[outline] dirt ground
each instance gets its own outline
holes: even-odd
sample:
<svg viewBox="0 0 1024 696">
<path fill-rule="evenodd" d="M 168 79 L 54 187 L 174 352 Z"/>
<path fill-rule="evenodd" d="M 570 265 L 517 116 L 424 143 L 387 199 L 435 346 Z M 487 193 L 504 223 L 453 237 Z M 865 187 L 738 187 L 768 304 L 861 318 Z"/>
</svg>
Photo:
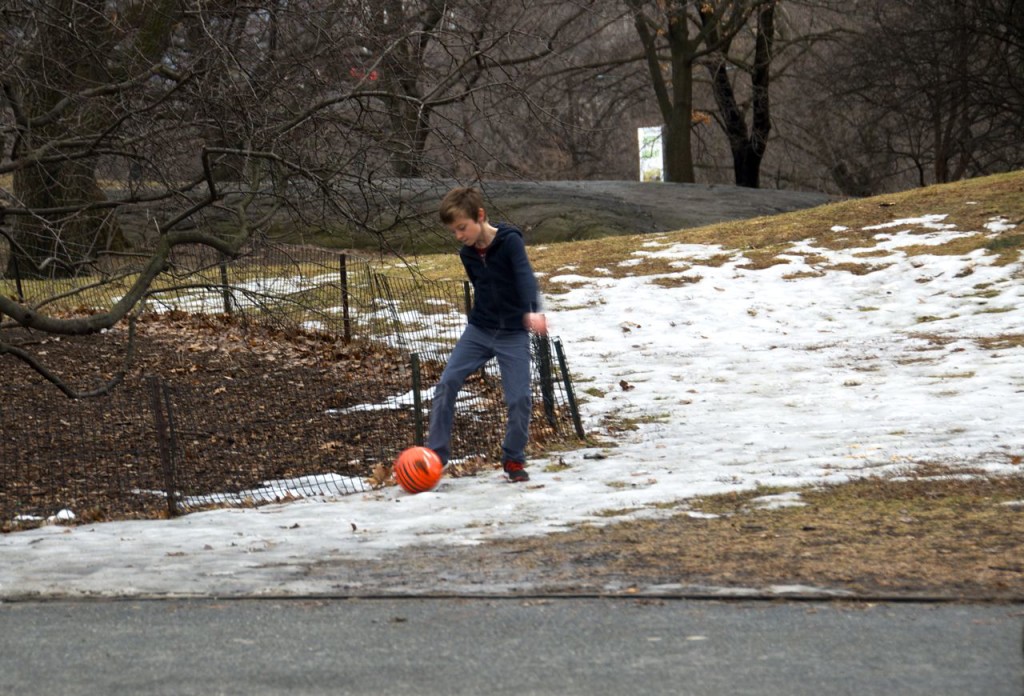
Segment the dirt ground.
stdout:
<svg viewBox="0 0 1024 696">
<path fill-rule="evenodd" d="M 181 433 L 182 460 L 177 465 L 177 488 L 187 493 L 245 490 L 265 480 L 327 473 L 345 476 L 367 476 L 365 451 L 397 451 L 412 426 L 397 420 L 406 414 L 389 414 L 388 419 L 358 411 L 344 417 L 349 431 L 344 439 L 332 430 L 340 419 L 324 418 L 325 411 L 378 400 L 407 387 L 400 356 L 354 342 L 262 326 L 225 317 L 173 313 L 145 316 L 139 321 L 130 368 L 111 396 L 74 402 L 23 363 L 5 355 L 0 362 L 0 514 L 0 531 L 33 525 L 32 519 L 11 524 L 16 515 L 45 518 L 67 507 L 84 522 L 137 517 L 150 518 L 169 514 L 164 496 L 142 496 L 131 491 L 164 490 L 156 450 L 149 378 L 158 378 L 173 390 L 175 430 Z M 75 390 L 86 391 L 106 383 L 123 364 L 128 345 L 126 329 L 80 337 L 43 336 L 16 329 L 0 333 L 0 339 L 33 352 L 47 369 Z M 378 430 L 394 433 L 395 442 L 386 442 Z"/>
<path fill-rule="evenodd" d="M 874 597 L 936 597 L 966 599 L 1024 600 L 1024 477 L 964 481 L 924 475 L 904 481 L 869 479 L 829 489 L 803 492 L 804 506 L 768 510 L 751 503 L 764 491 L 692 501 L 691 509 L 661 519 L 584 527 L 546 539 L 527 539 L 499 544 L 489 552 L 506 555 L 517 565 L 532 566 L 563 582 L 574 575 L 588 581 L 629 587 L 666 585 L 763 588 L 785 586 L 810 587 Z M 712 512 L 717 517 L 691 516 L 693 511 Z"/>
<path fill-rule="evenodd" d="M 804 506 L 767 510 L 755 504 L 764 491 L 683 502 L 658 519 L 590 524 L 545 536 L 495 541 L 471 548 L 429 546 L 403 549 L 373 562 L 325 561 L 309 570 L 310 577 L 338 579 L 338 588 L 353 587 L 358 594 L 374 587 L 383 592 L 404 591 L 420 594 L 461 594 L 492 590 L 535 595 L 705 596 L 834 597 L 868 600 L 975 601 L 1024 602 L 1024 478 L 959 480 L 923 475 L 902 481 L 871 479 L 803 494 Z"/>
</svg>

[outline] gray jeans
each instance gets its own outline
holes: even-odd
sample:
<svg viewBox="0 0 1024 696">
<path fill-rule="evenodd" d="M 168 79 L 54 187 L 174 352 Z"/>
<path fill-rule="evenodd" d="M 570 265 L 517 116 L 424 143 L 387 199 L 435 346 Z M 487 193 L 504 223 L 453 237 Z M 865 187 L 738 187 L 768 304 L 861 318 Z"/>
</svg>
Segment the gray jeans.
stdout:
<svg viewBox="0 0 1024 696">
<path fill-rule="evenodd" d="M 468 324 L 453 351 L 434 391 L 426 446 L 436 452 L 446 465 L 450 456 L 450 443 L 457 396 L 466 379 L 493 357 L 497 357 L 507 412 L 506 432 L 502 445 L 503 461 L 525 462 L 525 448 L 527 444 L 532 407 L 530 359 L 530 337 L 528 331 L 486 330 Z"/>
</svg>

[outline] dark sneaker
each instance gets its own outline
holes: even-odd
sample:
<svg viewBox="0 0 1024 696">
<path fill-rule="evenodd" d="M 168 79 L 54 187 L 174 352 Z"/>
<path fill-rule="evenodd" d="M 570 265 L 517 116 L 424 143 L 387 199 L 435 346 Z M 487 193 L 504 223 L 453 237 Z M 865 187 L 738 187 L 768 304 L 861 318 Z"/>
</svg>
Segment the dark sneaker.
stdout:
<svg viewBox="0 0 1024 696">
<path fill-rule="evenodd" d="M 504 472 L 509 481 L 515 483 L 529 481 L 529 475 L 525 469 L 523 463 L 512 461 L 506 461 L 503 466 Z"/>
</svg>

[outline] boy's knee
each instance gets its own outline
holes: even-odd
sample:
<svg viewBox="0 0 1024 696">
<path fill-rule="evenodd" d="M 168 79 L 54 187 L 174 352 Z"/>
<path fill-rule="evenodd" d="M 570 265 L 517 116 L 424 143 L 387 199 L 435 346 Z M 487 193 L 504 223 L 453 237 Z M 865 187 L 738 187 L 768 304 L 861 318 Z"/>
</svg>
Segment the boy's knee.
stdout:
<svg viewBox="0 0 1024 696">
<path fill-rule="evenodd" d="M 443 374 L 435 388 L 435 392 L 445 393 L 449 392 L 456 393 L 461 387 L 464 381 L 453 376 Z"/>
<path fill-rule="evenodd" d="M 450 383 L 449 383 L 442 379 L 435 386 L 433 392 L 432 399 L 436 402 L 443 400 L 445 396 L 450 390 Z"/>
<path fill-rule="evenodd" d="M 530 410 L 532 406 L 532 399 L 530 393 L 526 391 L 526 393 L 511 395 L 507 403 L 510 410 Z"/>
</svg>

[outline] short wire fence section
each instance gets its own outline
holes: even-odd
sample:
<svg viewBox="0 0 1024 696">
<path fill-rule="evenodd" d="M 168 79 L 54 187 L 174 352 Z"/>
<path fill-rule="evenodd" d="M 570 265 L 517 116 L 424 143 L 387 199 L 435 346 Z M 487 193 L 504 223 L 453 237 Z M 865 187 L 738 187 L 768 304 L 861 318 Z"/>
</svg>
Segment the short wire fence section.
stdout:
<svg viewBox="0 0 1024 696">
<path fill-rule="evenodd" d="M 299 343 L 305 348 L 300 360 L 222 354 L 216 371 L 193 371 L 199 356 L 178 343 L 179 367 L 167 373 L 136 372 L 108 396 L 70 401 L 9 355 L 0 360 L 0 529 L 19 529 L 47 519 L 91 520 L 168 516 L 219 505 L 253 505 L 312 496 L 336 496 L 363 492 L 382 481 L 395 455 L 403 448 L 424 442 L 432 390 L 461 331 L 472 299 L 469 283 L 426 280 L 412 273 L 378 272 L 367 261 L 311 247 L 265 247 L 230 262 L 199 247 L 177 251 L 167 272 L 158 279 L 146 301 L 147 317 L 217 317 L 209 332 L 240 332 L 250 345 L 270 337 Z M 535 399 L 530 443 L 535 452 L 560 441 L 584 438 L 564 348 L 558 340 L 535 336 L 532 343 Z M 453 460 L 497 461 L 505 416 L 500 380 L 494 361 L 468 380 L 458 402 L 452 447 Z M 107 307 L 119 296 L 115 286 L 80 277 L 59 281 L 75 307 Z M 0 340 L 24 340 L 16 326 L 0 323 Z M 130 281 L 125 264 L 104 271 L 107 281 L 116 274 Z M 13 290 L 12 279 L 0 278 L 0 292 Z M 26 284 L 21 291 L 40 291 L 38 285 Z"/>
</svg>

